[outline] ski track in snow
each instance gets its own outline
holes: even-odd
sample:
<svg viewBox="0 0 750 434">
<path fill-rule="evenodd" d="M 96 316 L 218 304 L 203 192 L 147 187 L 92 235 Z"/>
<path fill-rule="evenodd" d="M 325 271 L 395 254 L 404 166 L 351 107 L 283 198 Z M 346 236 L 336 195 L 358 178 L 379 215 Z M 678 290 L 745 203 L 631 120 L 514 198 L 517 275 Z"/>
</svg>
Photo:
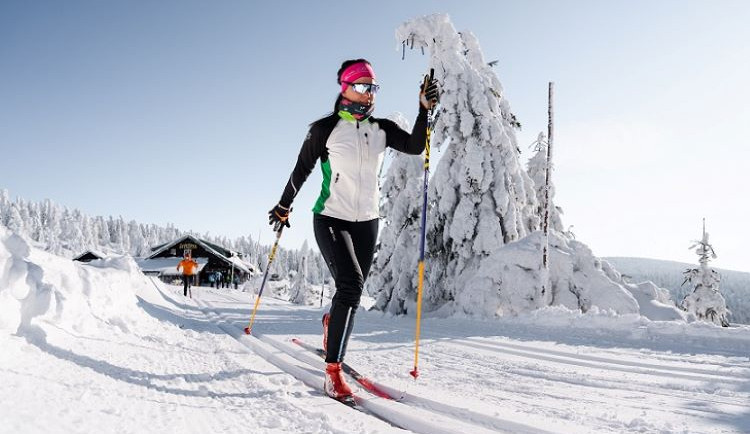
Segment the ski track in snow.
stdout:
<svg viewBox="0 0 750 434">
<path fill-rule="evenodd" d="M 394 425 L 407 428 L 414 432 L 431 433 L 444 433 L 467 432 L 479 433 L 488 432 L 544 432 L 508 421 L 502 421 L 492 430 L 480 425 L 469 425 L 464 422 L 465 418 L 448 417 L 428 407 L 422 407 L 428 411 L 423 413 L 417 408 L 410 408 L 393 401 L 377 399 L 358 389 L 353 382 L 360 406 L 374 416 Z M 264 354 L 265 358 L 312 387 L 321 387 L 323 379 L 324 362 L 320 359 L 299 355 L 302 351 L 289 345 L 266 337 L 252 337 L 240 335 L 241 328 L 228 324 L 228 318 L 218 312 L 211 302 L 201 302 L 205 312 L 215 321 L 226 321 L 220 327 L 258 353 Z M 263 348 L 262 343 L 268 344 L 269 348 Z"/>
<path fill-rule="evenodd" d="M 368 314 L 367 320 L 375 319 L 385 325 L 382 331 L 366 330 L 359 336 L 356 329 L 350 347 L 348 361 L 357 369 L 376 380 L 400 385 L 395 390 L 411 389 L 408 393 L 441 398 L 446 408 L 473 408 L 480 417 L 498 420 L 537 422 L 532 429 L 560 432 L 739 432 L 747 431 L 750 366 L 746 357 L 677 353 L 639 348 L 618 348 L 610 344 L 599 349 L 593 340 L 586 346 L 565 345 L 553 342 L 516 340 L 501 336 L 470 336 L 460 339 L 449 337 L 455 335 L 441 326 L 430 327 L 421 349 L 422 373 L 439 372 L 438 391 L 423 386 L 423 380 L 413 386 L 402 379 L 412 356 L 408 341 L 413 332 L 409 330 L 398 331 L 399 339 L 369 339 L 365 345 L 362 337 L 391 335 L 395 327 L 386 316 Z M 256 321 L 255 333 L 261 332 L 264 340 L 283 345 L 296 335 L 309 342 L 321 340 L 319 334 L 305 336 L 307 330 L 319 328 L 320 309 L 296 307 L 299 318 L 262 325 L 262 312 Z M 284 304 L 272 299 L 264 300 L 259 309 L 277 321 Z M 216 299 L 213 306 L 232 322 L 233 309 L 229 305 L 243 301 L 235 295 L 224 297 L 226 308 Z M 404 325 L 400 319 L 393 319 L 400 327 Z M 367 324 L 366 329 L 378 329 L 372 324 Z M 239 319 L 235 319 L 237 328 L 241 326 Z"/>
<path fill-rule="evenodd" d="M 366 416 L 353 417 L 339 404 L 321 399 L 308 388 L 256 355 L 250 354 L 232 338 L 210 322 L 194 305 L 193 301 L 181 299 L 181 288 L 162 287 L 163 304 L 141 301 L 150 313 L 162 319 L 163 324 L 143 335 L 104 329 L 95 336 L 72 333 L 50 324 L 43 324 L 46 337 L 3 336 L 0 344 L 4 350 L 0 356 L 0 377 L 4 385 L 0 391 L 0 433 L 93 432 L 122 432 L 126 433 L 165 432 L 195 433 L 286 432 L 367 433 L 392 431 L 390 427 Z"/>
<path fill-rule="evenodd" d="M 634 341 L 621 333 L 526 327 L 483 321 L 426 319 L 423 324 L 418 382 L 407 375 L 413 364 L 414 318 L 396 318 L 360 310 L 346 360 L 358 371 L 401 397 L 401 403 L 384 400 L 359 391 L 364 412 L 349 408 L 323 396 L 323 360 L 290 342 L 294 336 L 315 346 L 320 345 L 322 308 L 298 306 L 266 296 L 262 299 L 251 337 L 243 334 L 256 296 L 231 289 L 193 288 L 193 300 L 182 297 L 181 288 L 153 281 L 153 293 L 140 295 L 139 307 L 156 320 L 137 330 L 123 330 L 114 323 L 110 330 L 77 330 L 44 321 L 36 334 L 0 336 L 0 378 L 4 382 L 0 397 L 0 433 L 49 432 L 51 426 L 62 432 L 178 432 L 183 433 L 284 432 L 367 433 L 404 432 L 403 426 L 414 432 L 647 432 L 734 433 L 750 432 L 750 362 L 740 347 L 734 353 L 725 345 L 713 352 L 700 351 L 707 343 L 691 340 L 685 345 L 658 340 Z"/>
</svg>

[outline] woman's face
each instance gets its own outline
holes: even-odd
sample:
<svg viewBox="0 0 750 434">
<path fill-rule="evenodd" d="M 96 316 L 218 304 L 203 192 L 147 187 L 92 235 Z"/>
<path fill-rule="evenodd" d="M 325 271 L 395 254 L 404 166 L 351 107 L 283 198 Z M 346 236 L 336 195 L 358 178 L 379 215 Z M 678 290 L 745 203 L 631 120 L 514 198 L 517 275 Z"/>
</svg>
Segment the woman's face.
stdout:
<svg viewBox="0 0 750 434">
<path fill-rule="evenodd" d="M 375 95 L 369 92 L 362 94 L 354 91 L 350 84 L 342 95 L 347 99 L 354 102 L 366 105 L 370 105 L 374 104 Z M 370 77 L 361 77 L 352 83 L 366 83 L 371 84 L 375 81 Z"/>
</svg>

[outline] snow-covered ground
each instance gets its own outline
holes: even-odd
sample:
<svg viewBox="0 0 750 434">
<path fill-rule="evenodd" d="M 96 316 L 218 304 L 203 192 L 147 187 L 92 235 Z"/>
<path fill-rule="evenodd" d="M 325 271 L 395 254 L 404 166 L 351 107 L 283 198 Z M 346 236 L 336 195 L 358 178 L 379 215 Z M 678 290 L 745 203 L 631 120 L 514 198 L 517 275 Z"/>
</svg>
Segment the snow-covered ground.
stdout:
<svg viewBox="0 0 750 434">
<path fill-rule="evenodd" d="M 397 425 L 419 432 L 750 432 L 750 327 L 722 328 L 708 324 L 650 321 L 636 315 L 617 316 L 606 312 L 573 313 L 558 306 L 522 316 L 491 320 L 425 318 L 423 322 L 418 381 L 407 375 L 413 364 L 414 317 L 389 317 L 375 312 L 359 311 L 347 359 L 356 369 L 404 396 L 400 403 L 370 397 L 361 403 L 367 412 L 355 411 L 322 395 L 322 360 L 289 342 L 293 336 L 315 345 L 320 344 L 320 316 L 325 308 L 294 305 L 272 297 L 273 291 L 263 298 L 251 338 L 243 334 L 255 296 L 251 292 L 194 287 L 192 300 L 181 296 L 182 289 L 143 277 L 128 257 L 83 265 L 30 248 L 23 240 L 6 232 L 0 239 L 0 419 L 1 433 L 72 432 L 332 432 L 396 432 Z"/>
<path fill-rule="evenodd" d="M 695 289 L 688 284 L 683 285 L 685 278 L 684 273 L 686 269 L 699 267 L 698 265 L 686 263 L 644 258 L 620 257 L 608 257 L 603 259 L 610 263 L 631 282 L 642 282 L 648 280 L 653 282 L 658 286 L 669 290 L 673 300 L 678 303 L 689 293 Z M 730 322 L 750 325 L 750 273 L 746 272 L 714 268 L 720 275 L 719 291 L 725 299 L 727 306 L 731 311 Z"/>
</svg>

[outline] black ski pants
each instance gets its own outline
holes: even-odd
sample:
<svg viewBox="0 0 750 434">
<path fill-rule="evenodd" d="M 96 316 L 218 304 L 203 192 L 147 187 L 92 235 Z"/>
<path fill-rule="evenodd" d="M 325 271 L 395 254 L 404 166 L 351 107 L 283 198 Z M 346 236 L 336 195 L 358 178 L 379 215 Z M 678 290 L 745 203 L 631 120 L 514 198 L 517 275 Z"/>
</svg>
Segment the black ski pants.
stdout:
<svg viewBox="0 0 750 434">
<path fill-rule="evenodd" d="M 314 214 L 313 224 L 316 240 L 322 255 L 328 266 L 335 283 L 336 291 L 333 297 L 330 312 L 330 320 L 328 330 L 326 363 L 334 363 L 343 361 L 347 344 L 353 328 L 354 316 L 359 305 L 364 283 L 372 264 L 378 233 L 378 219 L 360 222 L 352 222 L 318 214 Z"/>
<path fill-rule="evenodd" d="M 188 291 L 191 286 L 191 284 L 192 276 L 183 274 L 182 277 L 183 282 L 184 296 L 188 296 Z"/>
</svg>

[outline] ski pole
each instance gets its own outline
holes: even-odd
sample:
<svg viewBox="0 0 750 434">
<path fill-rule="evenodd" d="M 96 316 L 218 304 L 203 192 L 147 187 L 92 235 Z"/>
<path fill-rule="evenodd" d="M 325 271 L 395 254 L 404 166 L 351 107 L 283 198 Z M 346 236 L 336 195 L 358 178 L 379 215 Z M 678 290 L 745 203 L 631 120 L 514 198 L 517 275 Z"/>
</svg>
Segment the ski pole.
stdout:
<svg viewBox="0 0 750 434">
<path fill-rule="evenodd" d="M 270 268 L 275 256 L 284 225 L 282 224 L 277 233 L 275 242 L 270 253 L 266 271 L 265 271 L 261 286 L 257 297 L 255 303 L 248 326 L 244 330 L 245 334 L 251 334 L 252 328 L 263 291 L 269 272 Z"/>
<path fill-rule="evenodd" d="M 424 275 L 424 267 L 426 228 L 427 197 L 428 193 L 429 164 L 431 131 L 432 107 L 428 111 L 425 151 L 423 193 L 423 202 L 421 222 L 420 258 L 418 264 L 418 279 L 417 302 L 416 328 L 415 347 L 414 369 L 409 374 L 416 380 L 419 374 L 418 367 L 421 318 L 421 311 Z M 423 91 L 427 89 L 428 84 L 433 80 L 434 74 L 434 69 L 431 69 L 429 79 L 425 78 L 423 85 Z"/>
</svg>

